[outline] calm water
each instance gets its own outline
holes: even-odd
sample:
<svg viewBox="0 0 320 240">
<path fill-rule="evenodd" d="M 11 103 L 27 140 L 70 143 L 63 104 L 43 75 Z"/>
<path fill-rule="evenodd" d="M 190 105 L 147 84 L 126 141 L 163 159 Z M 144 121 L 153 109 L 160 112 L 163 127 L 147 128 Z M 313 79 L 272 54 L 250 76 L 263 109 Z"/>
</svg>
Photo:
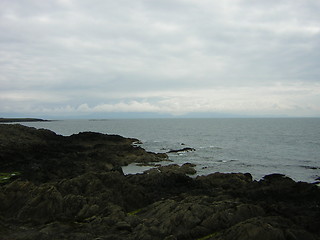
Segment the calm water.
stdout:
<svg viewBox="0 0 320 240">
<path fill-rule="evenodd" d="M 170 159 L 179 164 L 189 162 L 197 164 L 196 169 L 199 175 L 215 172 L 250 172 L 257 180 L 269 173 L 283 173 L 298 181 L 312 182 L 320 176 L 320 119 L 129 119 L 119 120 L 70 120 L 49 122 L 23 123 L 25 125 L 40 128 L 46 128 L 63 135 L 69 135 L 84 131 L 92 131 L 111 134 L 117 134 L 127 137 L 137 138 L 143 142 L 142 147 L 149 151 L 158 152 L 165 152 L 171 149 L 180 149 L 184 147 L 192 147 L 197 151 L 180 154 L 170 154 Z"/>
</svg>

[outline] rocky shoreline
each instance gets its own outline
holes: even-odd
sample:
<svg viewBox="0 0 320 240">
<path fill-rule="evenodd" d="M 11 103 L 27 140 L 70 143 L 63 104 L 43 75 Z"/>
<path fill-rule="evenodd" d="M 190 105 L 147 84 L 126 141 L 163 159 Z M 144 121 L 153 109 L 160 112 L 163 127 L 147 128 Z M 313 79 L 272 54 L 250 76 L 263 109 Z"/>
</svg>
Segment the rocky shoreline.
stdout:
<svg viewBox="0 0 320 240">
<path fill-rule="evenodd" d="M 124 175 L 121 167 L 133 163 L 147 163 L 167 160 L 167 155 L 151 153 L 133 144 L 137 139 L 124 138 L 120 136 L 86 132 L 66 137 L 58 135 L 48 130 L 39 130 L 19 125 L 0 124 L 0 238 L 4 240 L 52 239 L 103 240 L 115 239 L 150 240 L 198 239 L 205 240 L 270 239 L 287 240 L 302 239 L 309 240 L 320 239 L 320 190 L 315 184 L 296 182 L 285 176 L 278 174 L 269 175 L 258 181 L 253 181 L 250 173 L 213 173 L 207 176 L 189 177 L 194 171 L 192 164 L 164 166 L 149 170 L 142 174 Z"/>
</svg>

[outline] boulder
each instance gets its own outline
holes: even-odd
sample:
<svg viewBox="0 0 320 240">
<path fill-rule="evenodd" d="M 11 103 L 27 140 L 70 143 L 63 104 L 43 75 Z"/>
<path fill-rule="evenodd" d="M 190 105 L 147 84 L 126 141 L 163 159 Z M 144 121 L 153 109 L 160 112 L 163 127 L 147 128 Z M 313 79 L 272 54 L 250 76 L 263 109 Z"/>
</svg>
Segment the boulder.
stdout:
<svg viewBox="0 0 320 240">
<path fill-rule="evenodd" d="M 162 166 L 158 167 L 158 170 L 163 173 L 170 173 L 183 174 L 183 175 L 187 174 L 192 175 L 196 173 L 196 170 L 193 168 L 197 165 L 189 163 L 186 163 L 180 166 L 177 164 L 172 164 L 164 166 Z"/>
<path fill-rule="evenodd" d="M 177 153 L 184 152 L 195 151 L 195 149 L 194 148 L 186 147 L 185 148 L 173 150 L 173 149 L 170 150 L 166 153 Z"/>
</svg>

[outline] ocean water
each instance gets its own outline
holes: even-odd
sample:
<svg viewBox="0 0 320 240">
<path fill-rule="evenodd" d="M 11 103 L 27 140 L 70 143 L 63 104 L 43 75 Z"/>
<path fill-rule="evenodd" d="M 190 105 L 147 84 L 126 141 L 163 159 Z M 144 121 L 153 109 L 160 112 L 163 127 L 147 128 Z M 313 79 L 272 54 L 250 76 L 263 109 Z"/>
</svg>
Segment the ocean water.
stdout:
<svg viewBox="0 0 320 240">
<path fill-rule="evenodd" d="M 181 164 L 187 162 L 196 164 L 197 175 L 204 175 L 215 172 L 250 172 L 256 180 L 268 174 L 275 173 L 282 173 L 298 181 L 314 182 L 316 178 L 320 177 L 320 119 L 316 118 L 278 119 L 231 119 L 126 119 L 86 120 L 69 120 L 46 122 L 37 122 L 23 123 L 24 125 L 39 128 L 44 128 L 52 130 L 58 134 L 69 135 L 84 131 L 91 131 L 110 134 L 116 134 L 139 139 L 143 143 L 142 147 L 149 151 L 156 152 L 166 152 L 172 149 L 180 149 L 186 147 L 193 147 L 196 151 L 169 154 L 169 158 L 175 163 Z M 146 170 L 131 165 L 126 171 L 132 173 Z"/>
</svg>

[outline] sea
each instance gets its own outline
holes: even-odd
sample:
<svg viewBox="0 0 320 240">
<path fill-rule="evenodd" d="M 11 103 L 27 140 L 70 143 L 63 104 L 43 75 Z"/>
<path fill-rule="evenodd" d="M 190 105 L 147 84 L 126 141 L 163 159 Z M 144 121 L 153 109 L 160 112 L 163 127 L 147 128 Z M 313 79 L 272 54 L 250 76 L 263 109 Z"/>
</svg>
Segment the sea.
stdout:
<svg viewBox="0 0 320 240">
<path fill-rule="evenodd" d="M 182 119 L 173 119 L 98 119 L 76 120 L 62 120 L 46 122 L 26 122 L 21 124 L 32 127 L 48 129 L 65 136 L 87 131 L 120 135 L 125 137 L 136 138 L 141 141 L 141 146 L 148 151 L 161 153 L 188 147 L 196 151 L 172 153 L 168 154 L 171 161 L 176 164 L 191 163 L 196 164 L 197 175 L 205 175 L 216 172 L 228 173 L 233 172 L 251 173 L 254 179 L 258 180 L 269 174 L 276 173 L 283 174 L 297 181 L 314 182 L 320 177 L 320 118 L 240 118 Z M 142 167 L 132 164 L 122 169 L 127 175 L 141 172 L 151 167 Z M 168 164 L 167 161 L 161 164 Z"/>
</svg>

